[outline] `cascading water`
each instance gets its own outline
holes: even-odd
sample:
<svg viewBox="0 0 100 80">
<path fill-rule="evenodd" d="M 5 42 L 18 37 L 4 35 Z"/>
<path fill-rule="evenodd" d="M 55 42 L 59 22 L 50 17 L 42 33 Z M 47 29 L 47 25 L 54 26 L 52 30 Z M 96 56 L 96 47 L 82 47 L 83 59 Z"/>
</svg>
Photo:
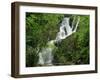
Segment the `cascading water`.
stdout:
<svg viewBox="0 0 100 80">
<path fill-rule="evenodd" d="M 39 53 L 39 57 L 38 64 L 43 65 L 48 65 L 46 66 L 51 65 L 53 65 L 52 60 L 53 62 L 53 54 L 52 53 L 55 48 L 56 48 L 55 43 L 61 42 L 61 41 L 71 35 L 75 32 L 76 32 L 78 24 L 79 24 L 80 18 L 78 17 L 77 21 L 76 26 L 74 26 L 75 22 L 74 24 L 75 18 L 73 19 L 72 26 L 69 25 L 69 22 L 70 18 L 69 17 L 65 17 L 62 22 L 60 27 L 59 32 L 58 32 L 56 37 L 55 40 L 52 40 L 48 41 L 47 45 L 44 49 L 43 47 L 42 49 Z"/>
<path fill-rule="evenodd" d="M 48 42 L 46 48 L 42 48 L 42 50 L 43 51 L 39 52 L 39 59 L 38 64 L 43 65 L 52 65 L 52 63 L 53 57 L 52 52 L 56 46 L 55 47 L 54 40 L 52 40 Z"/>
</svg>

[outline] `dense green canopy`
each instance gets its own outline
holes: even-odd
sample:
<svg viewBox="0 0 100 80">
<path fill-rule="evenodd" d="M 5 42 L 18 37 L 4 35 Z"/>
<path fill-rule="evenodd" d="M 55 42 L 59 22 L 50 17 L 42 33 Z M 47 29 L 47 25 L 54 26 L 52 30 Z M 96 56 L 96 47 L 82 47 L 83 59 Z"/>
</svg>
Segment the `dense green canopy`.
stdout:
<svg viewBox="0 0 100 80">
<path fill-rule="evenodd" d="M 26 66 L 28 67 L 39 66 L 37 65 L 38 59 L 38 54 L 41 49 L 46 46 L 47 42 L 56 38 L 57 33 L 59 30 L 60 24 L 63 18 L 66 16 L 71 18 L 70 21 L 70 26 L 72 21 L 73 16 L 80 16 L 80 20 L 79 25 L 77 30 L 74 34 L 63 40 L 62 41 L 62 42 L 55 46 L 58 48 L 54 50 L 53 53 L 54 57 L 53 62 L 54 65 L 69 65 L 84 64 L 88 64 L 89 62 L 89 16 L 87 15 L 75 15 L 59 14 L 42 13 L 26 13 Z"/>
</svg>

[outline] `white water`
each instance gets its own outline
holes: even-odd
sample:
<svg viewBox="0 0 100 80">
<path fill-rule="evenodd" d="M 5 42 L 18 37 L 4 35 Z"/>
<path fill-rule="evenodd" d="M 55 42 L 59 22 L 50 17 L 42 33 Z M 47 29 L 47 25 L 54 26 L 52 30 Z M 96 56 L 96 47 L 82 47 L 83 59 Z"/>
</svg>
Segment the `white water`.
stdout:
<svg viewBox="0 0 100 80">
<path fill-rule="evenodd" d="M 39 57 L 38 64 L 43 65 L 48 65 L 46 66 L 50 65 L 54 65 L 52 64 L 53 58 L 53 54 L 52 53 L 56 46 L 55 47 L 55 43 L 61 42 L 61 41 L 71 35 L 75 32 L 76 32 L 80 19 L 78 16 L 77 21 L 77 22 L 75 26 L 74 27 L 75 22 L 76 19 L 74 17 L 72 24 L 72 26 L 69 25 L 69 22 L 70 18 L 69 17 L 65 17 L 62 22 L 60 27 L 59 32 L 58 32 L 56 37 L 55 40 L 48 41 L 47 46 L 48 47 L 42 48 L 42 49 L 39 53 Z M 74 31 L 73 29 L 74 28 Z"/>
</svg>

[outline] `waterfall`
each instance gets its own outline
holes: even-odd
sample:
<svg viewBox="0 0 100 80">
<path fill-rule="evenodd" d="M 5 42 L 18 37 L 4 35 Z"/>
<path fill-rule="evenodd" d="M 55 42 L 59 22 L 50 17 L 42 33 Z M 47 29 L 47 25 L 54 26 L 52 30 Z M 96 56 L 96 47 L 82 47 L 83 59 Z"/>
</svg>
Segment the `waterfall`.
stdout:
<svg viewBox="0 0 100 80">
<path fill-rule="evenodd" d="M 43 51 L 39 52 L 39 59 L 38 64 L 43 65 L 52 65 L 52 63 L 53 57 L 52 52 L 56 46 L 55 47 L 54 40 L 52 40 L 47 43 L 47 47 L 46 48 L 42 48 L 42 50 Z"/>
<path fill-rule="evenodd" d="M 75 22 L 76 18 L 75 20 L 76 17 L 74 17 L 72 24 L 72 26 L 69 25 L 70 21 L 69 23 L 70 18 L 69 17 L 65 17 L 62 21 L 61 26 L 59 28 L 59 32 L 58 32 L 56 37 L 55 40 L 51 40 L 47 42 L 47 46 L 43 48 L 42 49 L 39 53 L 39 57 L 38 64 L 41 65 L 45 65 L 50 66 L 48 65 L 53 65 L 52 60 L 53 62 L 53 54 L 52 53 L 55 48 L 56 48 L 55 43 L 61 42 L 61 41 L 71 35 L 75 32 L 76 32 L 78 24 L 79 24 L 80 19 L 78 16 L 76 26 L 74 26 Z"/>
</svg>

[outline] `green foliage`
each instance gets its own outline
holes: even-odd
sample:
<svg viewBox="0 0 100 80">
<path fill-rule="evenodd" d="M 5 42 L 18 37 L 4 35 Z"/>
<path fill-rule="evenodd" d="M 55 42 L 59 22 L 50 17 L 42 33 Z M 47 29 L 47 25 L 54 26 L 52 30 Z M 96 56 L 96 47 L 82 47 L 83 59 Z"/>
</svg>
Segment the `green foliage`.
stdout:
<svg viewBox="0 0 100 80">
<path fill-rule="evenodd" d="M 89 16 L 80 16 L 80 20 L 81 19 L 78 27 L 77 32 L 65 39 L 60 43 L 60 46 L 58 46 L 58 50 L 57 50 L 55 55 L 56 59 L 56 63 L 61 62 L 59 63 L 70 64 L 88 64 L 89 62 Z"/>
<path fill-rule="evenodd" d="M 45 47 L 49 39 L 50 40 L 54 40 L 56 37 L 58 30 L 59 32 L 59 27 L 62 20 L 65 16 L 67 16 L 71 17 L 70 21 L 70 25 L 71 24 L 73 16 L 78 16 L 76 15 L 70 15 L 58 14 L 42 13 L 26 13 L 26 65 L 27 67 L 38 66 L 37 64 L 38 60 L 38 54 L 41 49 L 41 48 Z M 89 62 L 89 16 L 84 16 L 80 15 L 80 20 L 78 28 L 76 32 L 72 35 L 65 39 L 59 44 L 58 43 L 57 48 L 53 53 L 54 57 L 53 64 L 56 65 L 66 65 L 64 64 L 68 65 L 71 64 L 69 65 L 76 64 L 88 64 Z"/>
<path fill-rule="evenodd" d="M 26 65 L 27 67 L 36 66 L 37 64 L 38 58 L 38 54 L 36 53 L 36 49 L 32 48 L 31 46 L 27 46 L 26 49 L 26 54 L 27 52 L 26 57 Z"/>
</svg>

